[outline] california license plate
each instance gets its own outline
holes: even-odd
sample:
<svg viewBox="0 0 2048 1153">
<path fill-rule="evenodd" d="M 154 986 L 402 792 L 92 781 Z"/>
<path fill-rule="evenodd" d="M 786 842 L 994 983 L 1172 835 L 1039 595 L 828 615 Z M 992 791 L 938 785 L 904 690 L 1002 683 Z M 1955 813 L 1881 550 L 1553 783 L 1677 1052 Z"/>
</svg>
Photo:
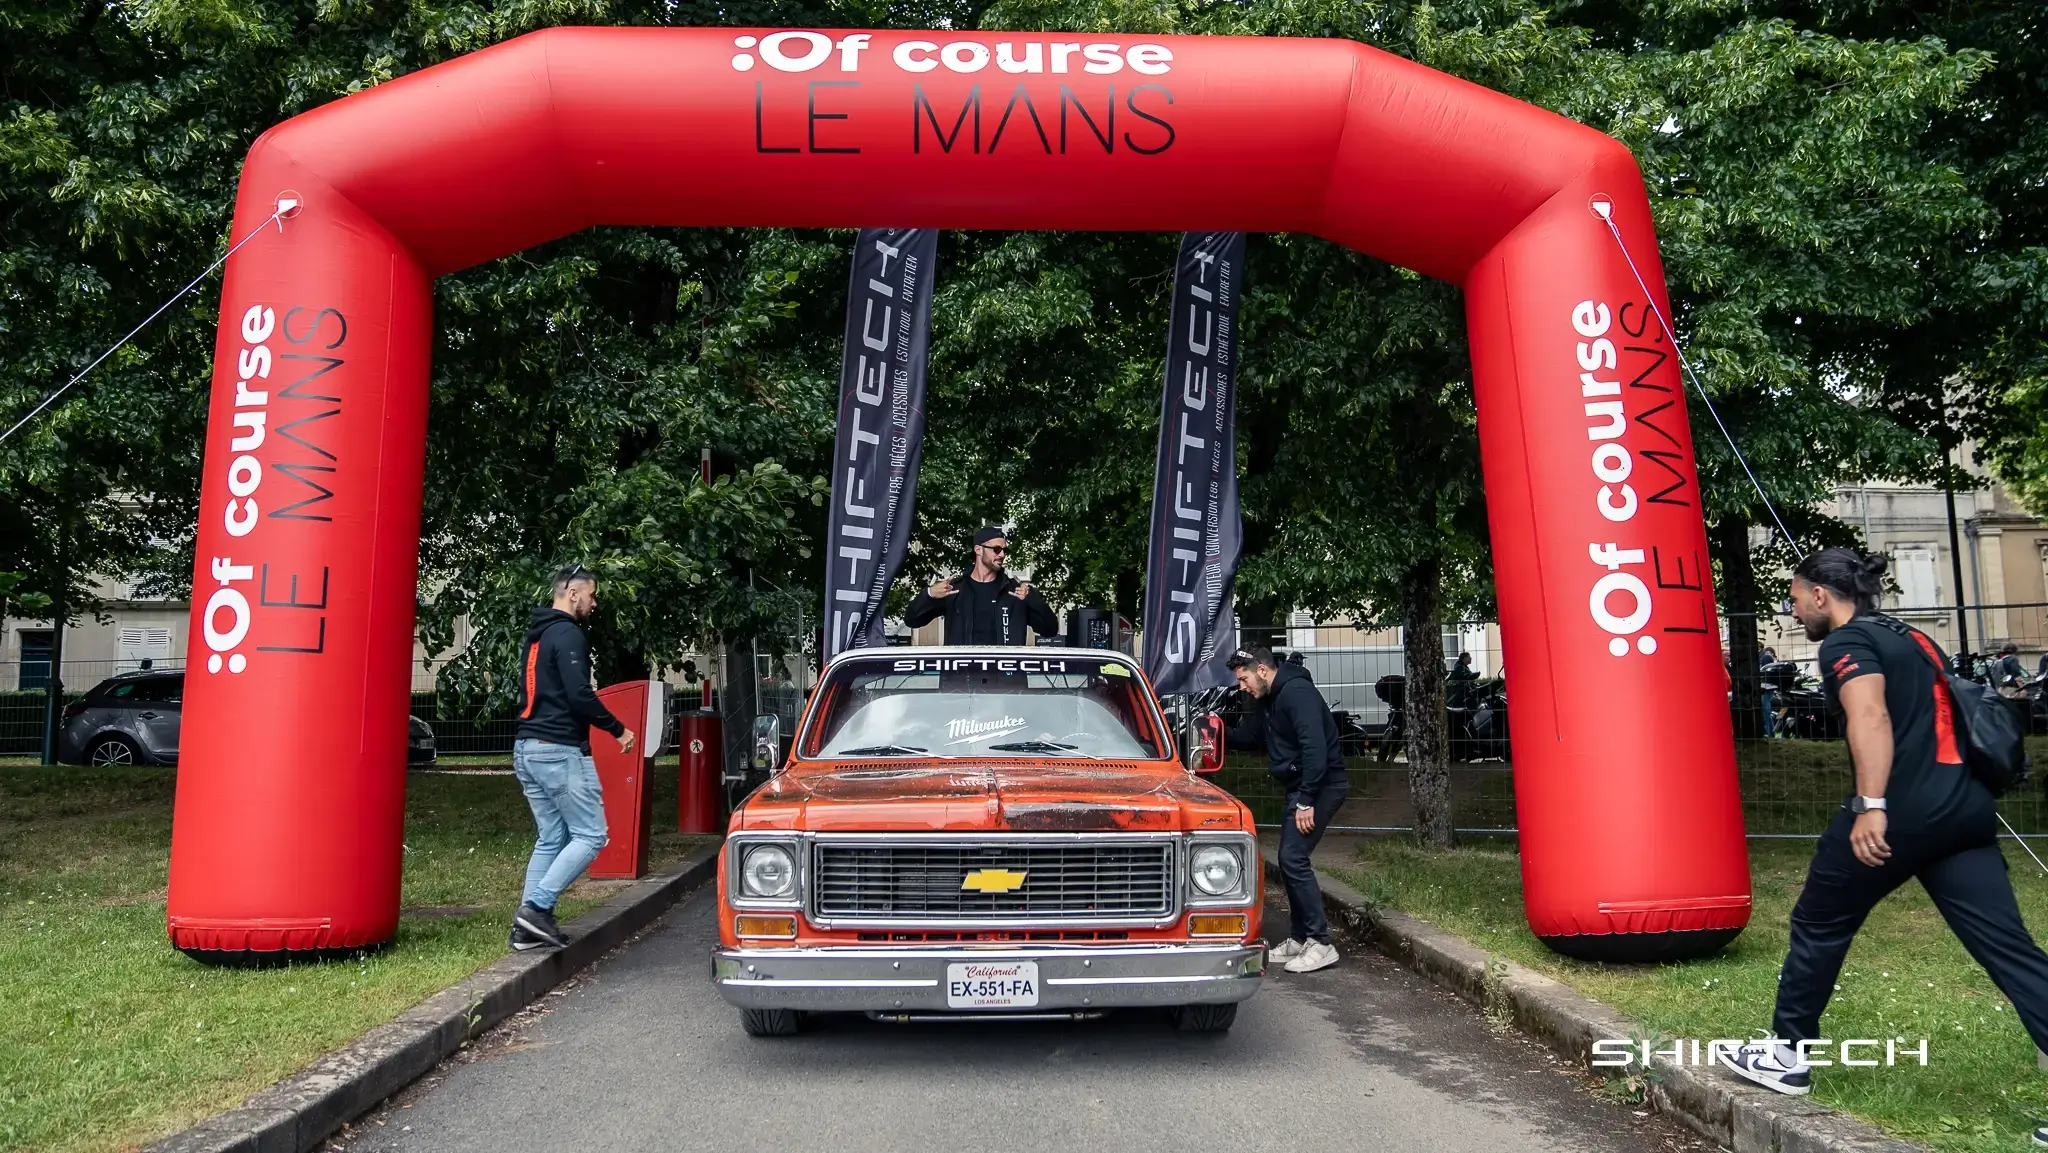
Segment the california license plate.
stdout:
<svg viewBox="0 0 2048 1153">
<path fill-rule="evenodd" d="M 1018 1009 L 1035 1007 L 1038 1003 L 1039 978 L 1037 962 L 1029 961 L 949 963 L 947 971 L 947 1003 L 949 1009 Z"/>
</svg>

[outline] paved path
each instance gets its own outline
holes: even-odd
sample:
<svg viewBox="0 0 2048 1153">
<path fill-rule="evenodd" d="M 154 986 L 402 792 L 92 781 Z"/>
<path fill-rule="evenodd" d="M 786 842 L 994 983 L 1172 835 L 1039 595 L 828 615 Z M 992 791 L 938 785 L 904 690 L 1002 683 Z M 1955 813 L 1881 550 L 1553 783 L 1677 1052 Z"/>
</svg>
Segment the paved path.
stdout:
<svg viewBox="0 0 2048 1153">
<path fill-rule="evenodd" d="M 715 938 L 713 901 L 701 889 L 634 944 L 501 1028 L 328 1147 L 353 1151 L 763 1151 L 1164 1150 L 1176 1152 L 1343 1149 L 1369 1153 L 1526 1150 L 1623 1151 L 1711 1148 L 1663 1120 L 1592 1095 L 1586 1081 L 1524 1038 L 1490 1033 L 1470 1007 L 1368 949 L 1348 943 L 1340 966 L 1320 974 L 1272 977 L 1225 1036 L 1181 1036 L 1157 1013 L 1126 1013 L 1086 1023 L 893 1026 L 856 1018 L 829 1018 L 794 1039 L 749 1039 L 710 983 L 707 953 Z"/>
</svg>

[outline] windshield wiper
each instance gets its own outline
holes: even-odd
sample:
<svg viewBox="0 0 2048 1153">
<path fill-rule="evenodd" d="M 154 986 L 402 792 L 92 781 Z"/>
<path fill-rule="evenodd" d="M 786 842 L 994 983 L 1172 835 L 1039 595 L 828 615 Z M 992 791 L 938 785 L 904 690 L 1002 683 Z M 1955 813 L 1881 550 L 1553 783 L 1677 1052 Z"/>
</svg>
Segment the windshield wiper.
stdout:
<svg viewBox="0 0 2048 1153">
<path fill-rule="evenodd" d="M 1011 751 L 1033 753 L 1045 753 L 1070 752 L 1078 749 L 1077 745 L 1041 740 L 1027 740 L 1014 742 L 992 744 L 986 747 L 991 751 Z"/>
<path fill-rule="evenodd" d="M 838 751 L 830 755 L 845 756 L 898 756 L 926 754 L 930 750 L 920 747 L 891 744 L 864 746 Z"/>
</svg>

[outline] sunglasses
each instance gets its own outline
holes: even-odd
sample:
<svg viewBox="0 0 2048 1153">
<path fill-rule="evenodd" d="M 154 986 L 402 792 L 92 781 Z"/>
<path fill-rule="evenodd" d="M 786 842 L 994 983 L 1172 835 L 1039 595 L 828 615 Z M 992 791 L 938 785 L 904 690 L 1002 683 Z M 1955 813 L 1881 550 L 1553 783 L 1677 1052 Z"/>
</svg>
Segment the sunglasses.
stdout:
<svg viewBox="0 0 2048 1153">
<path fill-rule="evenodd" d="M 1006 554 L 1007 550 L 1007 546 L 990 545 L 985 544 L 977 546 L 993 553 L 1000 554 Z"/>
</svg>

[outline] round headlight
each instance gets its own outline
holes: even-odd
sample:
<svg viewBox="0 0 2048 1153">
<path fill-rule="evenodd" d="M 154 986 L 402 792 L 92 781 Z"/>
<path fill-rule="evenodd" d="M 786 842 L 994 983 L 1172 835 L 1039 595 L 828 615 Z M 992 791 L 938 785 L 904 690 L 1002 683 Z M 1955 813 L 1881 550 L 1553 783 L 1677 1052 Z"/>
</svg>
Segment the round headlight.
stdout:
<svg viewBox="0 0 2048 1153">
<path fill-rule="evenodd" d="M 790 896 L 795 890 L 796 880 L 793 859 L 788 849 L 778 845 L 759 845 L 747 849 L 742 868 L 742 892 L 744 896 L 758 898 L 781 898 Z"/>
<path fill-rule="evenodd" d="M 1219 845 L 1198 847 L 1191 858 L 1191 873 L 1195 886 L 1206 895 L 1219 896 L 1237 891 L 1241 884 L 1242 868 L 1238 853 L 1230 847 Z"/>
</svg>

